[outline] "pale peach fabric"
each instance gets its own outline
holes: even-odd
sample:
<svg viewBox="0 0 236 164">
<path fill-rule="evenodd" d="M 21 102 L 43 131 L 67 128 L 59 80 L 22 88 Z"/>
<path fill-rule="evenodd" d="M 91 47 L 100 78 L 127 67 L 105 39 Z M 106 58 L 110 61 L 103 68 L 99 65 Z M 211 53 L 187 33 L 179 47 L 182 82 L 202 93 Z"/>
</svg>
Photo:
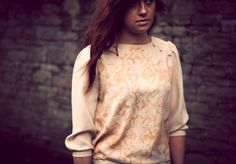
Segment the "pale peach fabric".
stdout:
<svg viewBox="0 0 236 164">
<path fill-rule="evenodd" d="M 188 120 L 188 115 L 186 110 L 183 92 L 183 86 L 181 66 L 177 50 L 175 46 L 172 42 L 167 42 L 152 36 L 152 42 L 142 45 L 138 45 L 118 44 L 118 55 L 116 55 L 113 47 L 108 51 L 103 53 L 97 64 L 97 75 L 92 90 L 85 96 L 84 91 L 87 85 L 88 74 L 84 70 L 84 66 L 90 58 L 90 46 L 88 46 L 81 51 L 75 62 L 72 81 L 72 113 L 73 129 L 72 133 L 66 138 L 65 142 L 68 149 L 72 150 L 74 157 L 81 157 L 93 155 L 94 161 L 98 163 L 102 161 L 118 163 L 168 163 L 170 159 L 169 146 L 168 144 L 170 136 L 185 135 L 185 131 L 188 127 L 186 124 Z"/>
</svg>

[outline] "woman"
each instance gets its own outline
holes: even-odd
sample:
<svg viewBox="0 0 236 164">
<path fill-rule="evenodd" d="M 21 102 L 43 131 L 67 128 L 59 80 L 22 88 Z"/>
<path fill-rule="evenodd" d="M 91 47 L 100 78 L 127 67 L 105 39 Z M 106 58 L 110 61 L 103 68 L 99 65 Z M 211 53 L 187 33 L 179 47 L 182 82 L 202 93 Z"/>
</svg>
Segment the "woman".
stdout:
<svg viewBox="0 0 236 164">
<path fill-rule="evenodd" d="M 66 146 L 73 152 L 74 164 L 104 164 L 127 163 L 166 163 L 183 164 L 184 158 L 185 132 L 187 125 L 188 116 L 185 105 L 183 93 L 181 65 L 179 59 L 178 52 L 174 44 L 149 35 L 149 33 L 155 21 L 155 13 L 160 11 L 162 3 L 158 0 L 98 0 L 96 6 L 96 12 L 92 23 L 87 34 L 87 46 L 79 54 L 74 64 L 72 83 L 72 109 L 73 131 L 66 139 Z"/>
</svg>

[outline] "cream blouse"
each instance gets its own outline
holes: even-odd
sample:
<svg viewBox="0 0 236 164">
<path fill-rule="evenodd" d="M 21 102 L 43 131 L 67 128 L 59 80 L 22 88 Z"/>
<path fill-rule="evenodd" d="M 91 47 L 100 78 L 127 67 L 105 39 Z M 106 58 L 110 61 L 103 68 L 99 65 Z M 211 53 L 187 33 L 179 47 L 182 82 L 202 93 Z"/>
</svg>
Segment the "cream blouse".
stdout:
<svg viewBox="0 0 236 164">
<path fill-rule="evenodd" d="M 118 44 L 118 56 L 115 52 L 114 46 L 108 51 L 104 52 L 98 61 L 97 66 L 97 74 L 92 88 L 89 93 L 85 95 L 84 92 L 87 86 L 88 74 L 84 70 L 84 66 L 90 58 L 90 46 L 88 46 L 79 53 L 74 65 L 72 81 L 72 115 L 73 129 L 71 134 L 66 138 L 65 143 L 68 149 L 72 151 L 74 157 L 83 157 L 92 155 L 95 163 L 161 163 L 170 161 L 169 144 L 169 137 L 174 136 L 185 135 L 185 131 L 188 127 L 186 124 L 189 118 L 186 110 L 183 92 L 183 83 L 181 66 L 177 49 L 174 44 L 152 36 L 152 42 L 141 45 Z"/>
</svg>

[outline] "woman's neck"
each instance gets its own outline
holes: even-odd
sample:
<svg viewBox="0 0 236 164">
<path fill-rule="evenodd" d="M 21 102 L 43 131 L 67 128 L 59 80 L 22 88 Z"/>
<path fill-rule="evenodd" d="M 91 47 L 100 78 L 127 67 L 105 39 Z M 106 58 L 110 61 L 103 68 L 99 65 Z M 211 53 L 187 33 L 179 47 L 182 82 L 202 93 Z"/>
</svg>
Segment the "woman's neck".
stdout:
<svg viewBox="0 0 236 164">
<path fill-rule="evenodd" d="M 151 37 L 147 34 L 128 34 L 123 32 L 123 33 L 120 34 L 118 38 L 117 42 L 121 44 L 145 44 L 150 42 L 151 41 Z"/>
</svg>

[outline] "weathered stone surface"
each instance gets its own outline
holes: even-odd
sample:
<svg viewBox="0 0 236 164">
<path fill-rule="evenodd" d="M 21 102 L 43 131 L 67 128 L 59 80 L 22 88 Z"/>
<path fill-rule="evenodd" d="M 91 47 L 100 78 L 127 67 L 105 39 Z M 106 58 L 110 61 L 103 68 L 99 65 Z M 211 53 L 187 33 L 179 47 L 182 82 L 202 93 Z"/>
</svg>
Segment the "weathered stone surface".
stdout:
<svg viewBox="0 0 236 164">
<path fill-rule="evenodd" d="M 174 26 L 172 29 L 172 35 L 177 37 L 186 36 L 187 31 L 185 27 L 181 26 Z"/>
<path fill-rule="evenodd" d="M 39 69 L 41 70 L 37 70 L 33 75 L 33 79 L 35 82 L 44 83 L 49 85 L 51 84 L 51 80 L 52 74 L 49 70 L 43 69 Z"/>
<path fill-rule="evenodd" d="M 186 28 L 182 26 L 175 26 L 169 27 L 171 26 L 165 26 L 163 30 L 164 34 L 176 36 L 178 37 L 179 36 L 185 36 L 186 34 Z"/>
<path fill-rule="evenodd" d="M 204 163 L 209 164 L 215 164 L 216 162 L 217 161 L 213 160 L 213 157 L 209 155 L 200 154 L 196 153 L 189 153 L 191 154 L 187 154 L 186 157 L 186 163 L 193 164 L 198 164 L 203 162 L 204 160 Z"/>
<path fill-rule="evenodd" d="M 222 32 L 228 32 L 233 33 L 231 32 L 236 32 L 236 20 L 224 20 L 220 22 L 222 23 L 221 24 Z"/>
<path fill-rule="evenodd" d="M 47 27 L 41 26 L 43 27 L 38 26 L 37 28 L 36 26 L 36 35 L 37 39 L 45 40 L 49 41 L 52 40 L 50 41 L 55 41 L 57 38 L 57 31 L 60 29 L 57 27 Z"/>
<path fill-rule="evenodd" d="M 78 37 L 78 33 L 74 32 L 66 32 L 62 31 L 64 32 L 58 31 L 58 33 L 56 35 L 58 40 L 67 41 L 67 42 L 70 41 L 77 41 Z"/>
<path fill-rule="evenodd" d="M 193 0 L 176 0 L 174 4 L 173 2 L 173 7 L 171 9 L 170 13 L 174 15 L 191 15 L 195 13 L 195 1 Z"/>
<path fill-rule="evenodd" d="M 232 163 L 236 163 L 236 159 L 235 154 L 236 152 L 235 151 L 233 152 L 227 152 L 227 154 L 224 154 L 220 157 L 219 164 Z"/>
<path fill-rule="evenodd" d="M 47 49 L 45 47 L 41 46 L 29 46 L 27 50 L 26 49 L 27 53 L 27 60 L 31 62 L 46 62 L 47 56 L 46 57 Z"/>
<path fill-rule="evenodd" d="M 73 0 L 66 0 L 68 1 L 64 1 L 63 6 L 64 11 L 68 13 L 71 17 L 75 17 L 79 14 L 80 10 L 80 8 L 79 1 Z"/>
<path fill-rule="evenodd" d="M 71 86 L 71 78 L 73 77 L 69 76 L 61 76 L 63 77 L 58 76 L 54 76 L 52 80 L 52 85 L 59 87 L 63 87 L 70 88 Z"/>
<path fill-rule="evenodd" d="M 210 15 L 200 14 L 198 15 L 194 15 L 192 18 L 192 24 L 198 26 L 215 26 L 219 24 L 220 24 L 221 16 L 222 15 L 216 15 L 218 14 Z"/>
<path fill-rule="evenodd" d="M 200 86 L 203 82 L 203 80 L 201 76 L 190 76 L 186 75 L 185 77 L 184 75 L 184 81 L 185 87 L 195 87 L 196 88 Z"/>
<path fill-rule="evenodd" d="M 171 18 L 170 21 L 173 25 L 182 26 L 187 26 L 191 24 L 191 15 L 173 15 L 169 18 Z"/>
<path fill-rule="evenodd" d="M 14 51 L 9 51 L 7 55 L 9 60 L 14 60 L 18 61 L 25 60 L 26 56 L 26 52 L 22 51 L 16 51 L 12 50 Z"/>
<path fill-rule="evenodd" d="M 193 57 L 193 52 L 189 52 L 182 55 L 183 62 L 193 64 L 195 61 Z"/>
<path fill-rule="evenodd" d="M 208 115 L 209 113 L 209 105 L 204 103 L 192 102 L 188 101 L 186 104 L 188 111 L 190 114 L 191 116 L 191 113 L 196 114 L 204 115 Z"/>
<path fill-rule="evenodd" d="M 37 17 L 37 19 L 33 19 L 32 22 L 34 25 L 39 26 L 56 26 L 61 25 L 62 21 L 62 19 L 58 16 L 60 15 L 55 15 L 57 16 L 53 15 L 47 16 L 46 17 L 43 15 L 39 15 L 41 16 Z"/>
<path fill-rule="evenodd" d="M 189 74 L 190 73 L 192 69 L 192 65 L 190 64 L 186 64 L 182 66 L 182 72 L 185 74 Z"/>
<path fill-rule="evenodd" d="M 158 26 L 156 26 L 152 29 L 152 33 L 157 34 L 161 34 L 163 30 L 164 29 Z"/>
<path fill-rule="evenodd" d="M 43 14 L 45 17 L 50 16 L 55 16 L 55 17 L 59 15 L 60 14 L 60 10 L 61 10 L 59 6 L 55 5 L 56 4 L 44 3 L 46 4 L 42 5 L 42 9 L 41 14 Z"/>
</svg>

